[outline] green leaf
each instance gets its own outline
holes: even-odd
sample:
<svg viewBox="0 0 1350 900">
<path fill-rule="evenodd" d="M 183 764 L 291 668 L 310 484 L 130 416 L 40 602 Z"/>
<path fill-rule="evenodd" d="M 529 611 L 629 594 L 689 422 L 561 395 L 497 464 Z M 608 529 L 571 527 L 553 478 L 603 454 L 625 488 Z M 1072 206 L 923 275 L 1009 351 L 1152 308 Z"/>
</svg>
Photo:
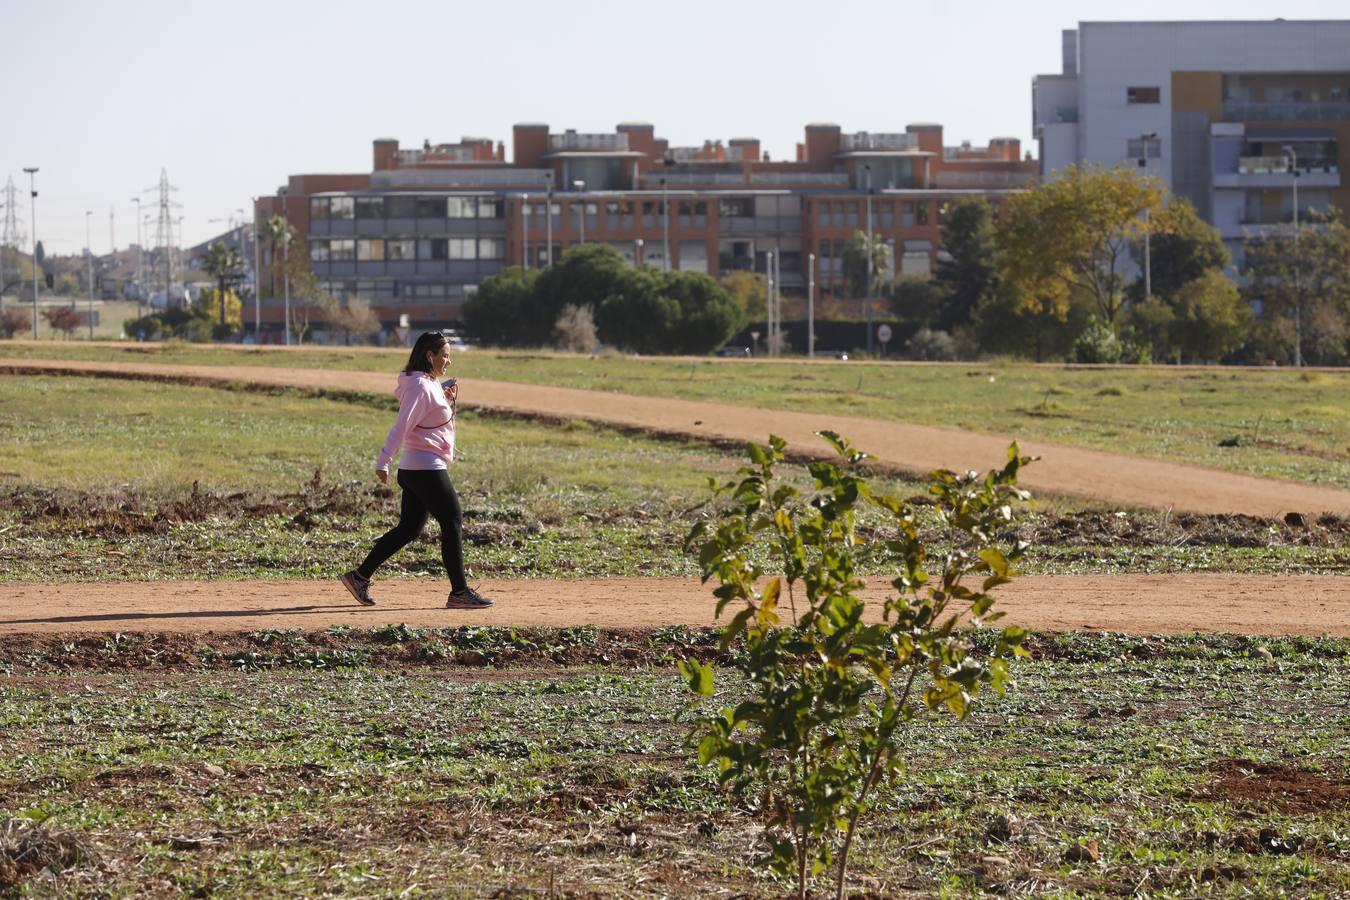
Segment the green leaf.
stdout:
<svg viewBox="0 0 1350 900">
<path fill-rule="evenodd" d="M 700 696 L 708 697 L 714 693 L 714 681 L 712 667 L 695 659 L 680 660 L 678 664 L 679 670 L 686 680 L 687 685 L 691 691 Z"/>
</svg>

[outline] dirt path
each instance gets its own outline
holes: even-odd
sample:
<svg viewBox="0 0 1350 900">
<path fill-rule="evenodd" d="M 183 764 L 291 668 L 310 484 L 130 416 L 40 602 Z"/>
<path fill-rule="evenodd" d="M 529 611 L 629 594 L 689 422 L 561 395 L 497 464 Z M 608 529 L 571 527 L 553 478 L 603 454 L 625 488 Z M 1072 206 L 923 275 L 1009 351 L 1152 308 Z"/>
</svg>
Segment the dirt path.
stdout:
<svg viewBox="0 0 1350 900">
<path fill-rule="evenodd" d="M 844 434 L 886 466 L 921 474 L 938 467 L 987 469 L 1003 460 L 1011 437 L 856 417 L 764 410 L 732 405 L 669 399 L 644 399 L 625 394 L 478 380 L 464 384 L 461 399 L 465 406 L 614 424 L 660 433 L 733 440 L 765 440 L 769 432 L 783 436 L 792 450 L 817 455 L 824 446 L 814 433 L 825 428 Z M 1100 500 L 1115 504 L 1202 513 L 1237 513 L 1272 517 L 1286 512 L 1350 514 L 1350 491 L 1275 481 L 1192 466 L 1030 440 L 1021 443 L 1022 451 L 1043 458 L 1024 472 L 1023 483 L 1033 491 Z M 332 370 L 0 359 L 0 373 L 40 373 L 156 378 L 207 383 L 226 381 L 383 393 L 392 390 L 393 375 Z"/>
<path fill-rule="evenodd" d="M 313 630 L 339 624 L 365 628 L 394 623 L 440 627 L 473 624 L 501 626 L 566 626 L 586 624 L 614 628 L 715 624 L 711 591 L 695 579 L 637 578 L 632 579 L 487 581 L 479 588 L 498 600 L 489 611 L 452 611 L 442 608 L 446 588 L 435 580 L 407 579 L 377 582 L 377 607 L 358 607 L 336 581 L 171 582 L 38 584 L 12 583 L 0 586 L 0 634 L 53 632 L 169 631 L 176 632 L 232 631 L 298 627 Z M 1105 630 L 1135 633 L 1228 632 L 1274 635 L 1350 635 L 1350 579 L 1331 576 L 1233 577 L 1218 575 L 1169 575 L 1165 576 L 1041 576 L 1021 578 L 999 590 L 999 608 L 1008 611 L 1007 621 L 1038 630 Z M 872 579 L 864 596 L 878 600 L 889 590 L 885 579 Z"/>
</svg>

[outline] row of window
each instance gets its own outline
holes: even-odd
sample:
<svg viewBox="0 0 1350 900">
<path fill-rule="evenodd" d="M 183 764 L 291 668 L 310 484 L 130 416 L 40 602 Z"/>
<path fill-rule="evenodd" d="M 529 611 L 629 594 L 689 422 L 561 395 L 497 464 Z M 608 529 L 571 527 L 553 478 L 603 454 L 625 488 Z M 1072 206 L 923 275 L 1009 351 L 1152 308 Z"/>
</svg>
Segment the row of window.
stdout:
<svg viewBox="0 0 1350 900">
<path fill-rule="evenodd" d="M 359 261 L 364 262 L 399 261 L 470 260 L 501 260 L 505 258 L 506 241 L 496 238 L 434 238 L 428 239 L 318 239 L 310 240 L 310 259 L 315 262 Z"/>
<path fill-rule="evenodd" d="M 318 220 L 374 220 L 419 218 L 482 219 L 499 219 L 504 215 L 500 198 L 489 197 L 377 196 L 373 197 L 330 197 L 312 198 L 310 202 L 310 218 Z"/>
</svg>

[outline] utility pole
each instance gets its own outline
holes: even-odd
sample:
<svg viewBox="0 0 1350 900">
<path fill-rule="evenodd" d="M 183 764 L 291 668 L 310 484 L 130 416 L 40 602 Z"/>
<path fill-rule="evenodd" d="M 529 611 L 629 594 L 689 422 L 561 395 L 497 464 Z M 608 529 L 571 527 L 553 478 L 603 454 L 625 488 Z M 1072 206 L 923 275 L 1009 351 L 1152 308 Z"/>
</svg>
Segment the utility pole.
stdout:
<svg viewBox="0 0 1350 900">
<path fill-rule="evenodd" d="M 808 269 L 807 273 L 808 281 L 807 303 L 808 325 L 808 357 L 814 357 L 815 344 L 814 323 L 814 303 L 815 281 L 814 273 L 815 267 L 815 254 L 811 252 L 808 256 Z"/>
<path fill-rule="evenodd" d="M 1299 219 L 1298 186 L 1299 173 L 1295 147 L 1286 145 L 1283 149 L 1292 177 L 1293 224 L 1294 234 L 1294 292 L 1295 296 L 1294 317 L 1295 335 L 1294 362 L 1295 368 L 1302 367 L 1301 340 L 1301 260 L 1299 254 Z"/>
<path fill-rule="evenodd" d="M 109 214 L 110 244 L 110 256 L 115 253 L 115 214 L 114 207 L 110 205 Z"/>
<path fill-rule="evenodd" d="M 11 177 L 9 177 L 4 191 L 4 213 L 3 227 L 0 231 L 0 288 L 8 284 L 5 266 L 9 265 L 12 258 L 14 269 L 14 283 L 17 284 L 21 271 L 18 255 L 20 246 L 23 241 L 18 222 L 18 211 L 17 190 Z M 8 251 L 7 257 L 4 252 Z"/>
<path fill-rule="evenodd" d="M 38 313 L 39 290 L 38 283 L 38 266 L 36 248 L 37 243 L 35 215 L 36 201 L 38 194 L 35 188 L 35 174 L 39 171 L 39 167 L 25 167 L 23 171 L 30 175 L 30 210 L 32 225 L 32 237 L 33 299 L 33 335 L 35 340 L 39 338 Z"/>
<path fill-rule="evenodd" d="M 283 187 L 280 192 L 282 215 L 284 227 L 282 244 L 283 252 L 284 326 L 284 344 L 288 346 L 291 344 L 291 326 L 290 305 L 289 272 L 288 258 L 289 254 L 289 245 L 291 237 L 288 216 L 287 191 Z"/>
<path fill-rule="evenodd" d="M 158 216 L 156 236 L 157 248 L 163 257 L 164 269 L 164 295 L 165 309 L 170 308 L 170 296 L 172 292 L 174 235 L 173 208 L 180 205 L 171 200 L 171 193 L 178 189 L 169 183 L 166 170 L 162 169 L 158 187 Z"/>
<path fill-rule="evenodd" d="M 259 345 L 262 343 L 261 332 L 260 303 L 261 284 L 260 251 L 259 231 L 257 218 L 258 206 L 258 197 L 252 197 L 253 209 L 253 229 L 254 273 L 253 271 L 255 311 L 255 340 Z"/>
<path fill-rule="evenodd" d="M 137 248 L 137 274 L 136 285 L 137 315 L 138 319 L 142 317 L 142 301 L 144 286 L 144 258 L 141 213 L 141 201 L 139 197 L 133 197 L 132 201 L 136 206 Z"/>
</svg>

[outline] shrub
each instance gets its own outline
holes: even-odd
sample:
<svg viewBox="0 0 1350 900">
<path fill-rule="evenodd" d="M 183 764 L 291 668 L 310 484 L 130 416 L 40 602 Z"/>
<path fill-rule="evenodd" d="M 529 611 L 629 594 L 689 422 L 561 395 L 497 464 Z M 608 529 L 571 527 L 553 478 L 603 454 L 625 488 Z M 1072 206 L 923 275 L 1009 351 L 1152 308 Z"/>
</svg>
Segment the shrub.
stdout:
<svg viewBox="0 0 1350 900">
<path fill-rule="evenodd" d="M 555 336 L 558 348 L 562 350 L 583 353 L 592 353 L 598 346 L 596 327 L 591 307 L 568 304 L 563 309 L 555 325 Z"/>
<path fill-rule="evenodd" d="M 927 712 L 944 709 L 964 718 L 984 686 L 1001 693 L 1010 682 L 1009 658 L 1024 654 L 1025 630 L 1006 627 L 987 656 L 976 657 L 970 635 L 955 628 L 964 613 L 975 626 L 998 619 L 990 589 L 1009 581 L 1027 546 L 1010 536 L 1014 505 L 1030 496 L 1015 486 L 1020 467 L 1031 461 L 1011 445 L 1006 465 L 985 475 L 938 470 L 929 475 L 933 509 L 946 527 L 950 548 L 935 556 L 920 540 L 914 512 L 903 500 L 875 493 L 857 471 L 864 456 L 836 434 L 821 431 L 841 461 L 807 463 L 815 488 L 805 495 L 775 473 L 786 444 L 781 438 L 747 446 L 750 463 L 739 470 L 739 480 L 710 484 L 714 499 L 727 498 L 717 516 L 696 522 L 685 545 L 697 549 L 704 582 L 716 577 L 717 614 L 736 612 L 721 636 L 722 649 L 740 641 L 732 666 L 747 679 L 749 696 L 737 705 L 699 718 L 695 724 L 700 764 L 716 763 L 721 783 L 755 800 L 767 819 L 768 863 L 778 874 L 795 876 L 798 897 L 805 898 L 808 879 L 837 861 L 836 898 L 843 895 L 850 846 L 876 789 L 904 769 L 901 735 Z M 865 622 L 858 565 L 863 554 L 894 567 L 893 592 L 883 600 L 881 621 Z M 858 507 L 872 507 L 888 519 L 891 536 L 876 545 L 865 546 L 854 525 Z M 690 658 L 679 666 L 691 689 L 705 698 L 713 694 L 712 667 Z M 792 618 L 791 626 L 780 625 L 785 605 Z M 977 587 L 963 584 L 968 575 L 982 578 Z"/>
<path fill-rule="evenodd" d="M 1112 329 L 1101 321 L 1094 319 L 1078 336 L 1074 341 L 1071 358 L 1073 362 L 1084 363 L 1112 364 L 1121 362 L 1123 348 L 1121 342 Z"/>
<path fill-rule="evenodd" d="M 944 331 L 939 331 L 923 328 L 918 331 L 910 341 L 908 347 L 908 352 L 911 358 L 918 360 L 935 361 L 948 361 L 956 359 L 956 343 L 950 334 Z"/>
<path fill-rule="evenodd" d="M 15 307 L 8 307 L 0 311 L 0 335 L 7 339 L 13 338 L 18 333 L 31 329 L 32 321 L 31 314 Z"/>
</svg>

